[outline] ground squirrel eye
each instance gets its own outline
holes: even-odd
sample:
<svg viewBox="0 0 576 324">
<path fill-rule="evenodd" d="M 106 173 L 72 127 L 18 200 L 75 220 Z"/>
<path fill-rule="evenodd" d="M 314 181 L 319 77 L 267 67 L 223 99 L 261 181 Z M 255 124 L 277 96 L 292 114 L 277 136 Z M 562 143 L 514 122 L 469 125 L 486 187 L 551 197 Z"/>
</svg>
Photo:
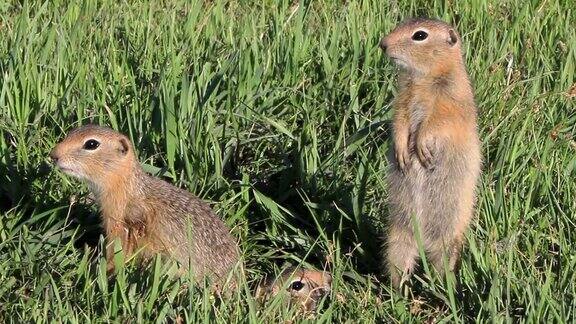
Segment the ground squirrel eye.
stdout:
<svg viewBox="0 0 576 324">
<path fill-rule="evenodd" d="M 97 141 L 93 139 L 90 139 L 86 141 L 83 146 L 83 149 L 88 150 L 94 150 L 99 147 L 100 143 Z"/>
<path fill-rule="evenodd" d="M 424 32 L 426 31 L 418 30 L 420 31 L 416 31 L 412 36 L 412 40 L 418 41 L 422 41 L 426 39 L 428 37 L 428 33 Z"/>
<path fill-rule="evenodd" d="M 305 284 L 300 281 L 295 281 L 291 283 L 291 289 L 296 291 L 300 291 L 304 286 L 304 285 Z"/>
</svg>

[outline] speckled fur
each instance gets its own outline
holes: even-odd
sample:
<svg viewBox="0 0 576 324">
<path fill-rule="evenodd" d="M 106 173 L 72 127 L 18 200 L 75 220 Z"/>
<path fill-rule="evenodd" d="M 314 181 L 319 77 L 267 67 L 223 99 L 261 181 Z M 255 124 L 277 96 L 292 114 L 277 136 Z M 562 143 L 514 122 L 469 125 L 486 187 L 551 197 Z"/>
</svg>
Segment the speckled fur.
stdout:
<svg viewBox="0 0 576 324">
<path fill-rule="evenodd" d="M 401 68 L 399 75 L 399 92 L 394 102 L 395 114 L 393 124 L 393 147 L 390 155 L 391 165 L 388 171 L 389 206 L 390 218 L 386 250 L 386 263 L 393 285 L 398 289 L 413 271 L 418 257 L 418 249 L 414 225 L 419 227 L 427 259 L 439 273 L 444 273 L 446 259 L 448 270 L 453 270 L 458 260 L 465 232 L 473 216 L 476 186 L 481 172 L 481 157 L 477 126 L 477 114 L 472 91 L 462 58 L 459 36 L 451 26 L 437 20 L 413 19 L 403 23 L 381 40 L 380 46 Z M 428 33 L 427 40 L 418 42 L 412 39 L 412 34 L 422 29 Z"/>
<path fill-rule="evenodd" d="M 182 270 L 187 270 L 190 265 L 197 279 L 208 276 L 217 281 L 225 278 L 232 268 L 237 264 L 239 257 L 238 247 L 224 222 L 214 213 L 210 206 L 190 193 L 144 172 L 137 160 L 130 142 L 127 137 L 106 127 L 89 125 L 72 130 L 67 137 L 55 147 L 51 154 L 57 165 L 66 173 L 86 181 L 94 193 L 101 208 L 103 224 L 108 245 L 107 255 L 109 270 L 113 269 L 113 242 L 116 238 L 121 241 L 124 253 L 129 256 L 135 253 L 142 259 L 149 259 L 158 253 L 169 256 L 180 263 Z M 91 151 L 83 149 L 84 143 L 90 139 L 96 139 L 101 143 L 97 150 Z"/>
</svg>

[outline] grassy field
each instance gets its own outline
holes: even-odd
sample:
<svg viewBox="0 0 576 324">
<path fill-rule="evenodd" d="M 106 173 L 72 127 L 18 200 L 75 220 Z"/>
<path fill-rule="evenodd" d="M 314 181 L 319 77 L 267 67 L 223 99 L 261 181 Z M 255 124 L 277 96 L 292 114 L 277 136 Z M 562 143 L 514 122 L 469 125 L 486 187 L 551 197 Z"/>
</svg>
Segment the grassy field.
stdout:
<svg viewBox="0 0 576 324">
<path fill-rule="evenodd" d="M 190 322 L 273 322 L 311 320 L 330 322 L 418 322 L 422 321 L 571 322 L 576 316 L 576 181 L 576 7 L 568 0 L 510 1 L 282 1 L 132 1 L 16 1 L 0 3 L 0 133 L 0 322 L 144 322 L 183 319 Z M 389 139 L 390 103 L 395 93 L 395 69 L 377 47 L 379 39 L 406 16 L 433 16 L 455 24 L 463 37 L 466 60 L 476 93 L 485 162 L 477 210 L 456 279 L 424 281 L 416 286 L 419 298 L 404 298 L 392 292 L 380 270 L 379 255 L 387 215 L 385 173 Z M 106 279 L 97 208 L 87 200 L 87 187 L 51 168 L 46 155 L 70 128 L 89 122 L 108 125 L 130 136 L 146 169 L 208 200 L 232 228 L 240 242 L 247 268 L 248 285 L 222 302 L 183 279 L 169 277 L 166 265 L 155 263 L 143 272 L 130 263 L 113 279 Z M 260 307 L 250 293 L 257 279 L 288 264 L 302 264 L 330 270 L 335 278 L 332 294 L 315 318 L 300 316 L 277 300 Z"/>
</svg>

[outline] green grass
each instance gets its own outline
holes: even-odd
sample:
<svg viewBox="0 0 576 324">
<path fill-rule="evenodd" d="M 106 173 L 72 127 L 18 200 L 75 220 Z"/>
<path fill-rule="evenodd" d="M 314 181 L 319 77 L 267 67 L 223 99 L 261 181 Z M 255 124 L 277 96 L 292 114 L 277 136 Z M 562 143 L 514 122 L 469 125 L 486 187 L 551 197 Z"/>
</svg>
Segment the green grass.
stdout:
<svg viewBox="0 0 576 324">
<path fill-rule="evenodd" d="M 17 1 L 0 3 L 0 240 L 0 321 L 5 322 L 148 322 L 181 318 L 191 322 L 279 322 L 285 320 L 307 320 L 277 301 L 259 307 L 250 292 L 257 280 L 287 263 L 325 267 L 335 275 L 334 291 L 314 320 L 330 322 L 418 322 L 422 321 L 571 322 L 576 315 L 576 245 L 576 99 L 567 94 L 576 92 L 576 9 L 571 1 L 348 1 L 281 2 L 265 1 L 89 1 Z M 390 103 L 395 93 L 395 70 L 377 47 L 379 39 L 406 16 L 433 16 L 456 24 L 465 44 L 466 60 L 476 93 L 485 161 L 477 210 L 456 280 L 421 282 L 420 303 L 391 292 L 386 277 L 380 275 L 378 258 L 387 215 L 385 173 L 389 137 Z M 240 241 L 248 271 L 246 287 L 223 301 L 214 300 L 206 291 L 190 285 L 188 278 L 171 279 L 165 264 L 155 263 L 143 272 L 132 265 L 120 269 L 117 277 L 108 281 L 99 247 L 97 208 L 86 201 L 87 188 L 49 167 L 47 154 L 71 127 L 90 122 L 108 125 L 130 136 L 146 169 L 210 201 Z"/>
</svg>

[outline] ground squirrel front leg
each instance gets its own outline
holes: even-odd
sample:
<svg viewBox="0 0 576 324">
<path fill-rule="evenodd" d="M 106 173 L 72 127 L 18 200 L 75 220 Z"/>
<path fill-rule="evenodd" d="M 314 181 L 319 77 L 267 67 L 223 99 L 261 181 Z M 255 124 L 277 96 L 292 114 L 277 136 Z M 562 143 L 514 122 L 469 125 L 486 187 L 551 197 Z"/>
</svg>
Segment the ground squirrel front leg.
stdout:
<svg viewBox="0 0 576 324">
<path fill-rule="evenodd" d="M 409 142 L 409 121 L 407 117 L 403 112 L 399 112 L 395 119 L 394 124 L 394 151 L 396 160 L 399 168 L 403 173 L 406 172 L 409 167 L 410 163 Z"/>
<path fill-rule="evenodd" d="M 114 272 L 115 264 L 114 265 L 115 247 L 115 241 L 119 240 L 122 246 L 122 252 L 124 253 L 125 259 L 131 252 L 131 245 L 129 241 L 129 232 L 127 228 L 121 224 L 117 223 L 108 231 L 107 236 L 106 256 L 107 266 L 107 273 L 110 274 Z"/>
<path fill-rule="evenodd" d="M 424 121 L 420 126 L 417 133 L 416 142 L 416 151 L 419 159 L 423 167 L 427 169 L 433 169 L 437 152 L 437 140 L 432 131 L 432 129 L 427 121 Z"/>
</svg>

